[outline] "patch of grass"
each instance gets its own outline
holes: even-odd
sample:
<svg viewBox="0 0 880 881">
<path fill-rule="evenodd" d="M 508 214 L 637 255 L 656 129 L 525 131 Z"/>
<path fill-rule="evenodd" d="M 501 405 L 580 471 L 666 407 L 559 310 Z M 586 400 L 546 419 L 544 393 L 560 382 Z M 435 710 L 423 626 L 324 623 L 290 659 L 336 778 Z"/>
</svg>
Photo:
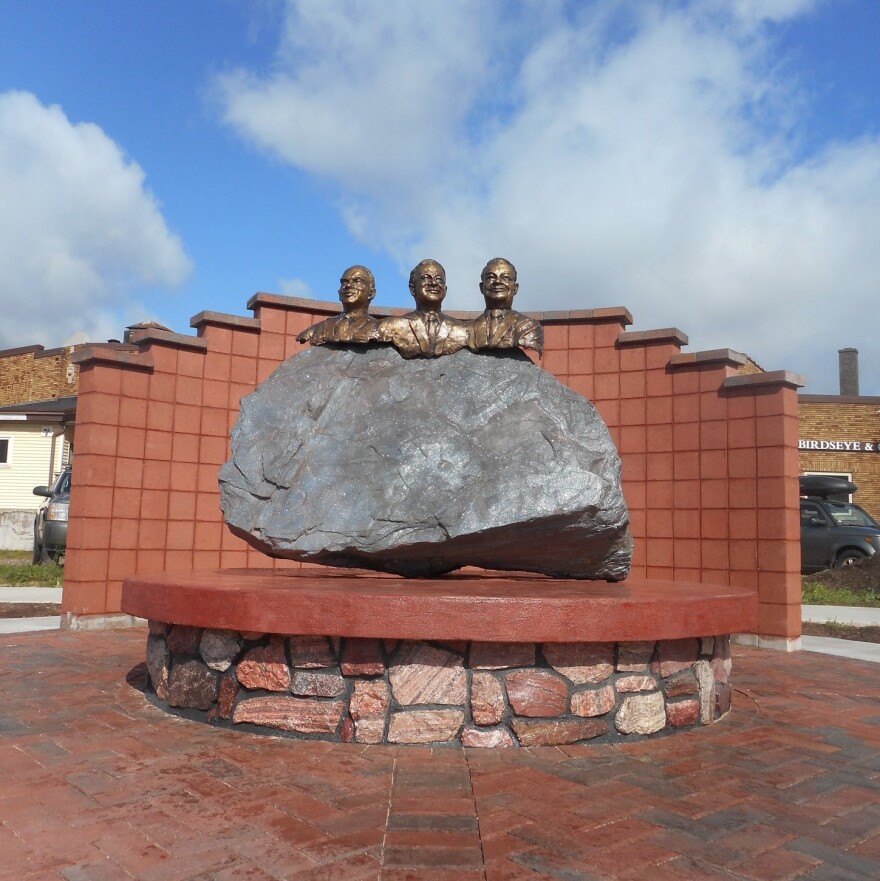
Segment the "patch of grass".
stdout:
<svg viewBox="0 0 880 881">
<path fill-rule="evenodd" d="M 805 580 L 802 584 L 802 600 L 804 604 L 868 607 L 880 608 L 880 596 L 871 591 L 856 591 L 850 588 L 830 586 L 825 584 Z"/>
<path fill-rule="evenodd" d="M 0 584 L 19 586 L 61 586 L 63 579 L 63 567 L 52 562 L 43 564 L 32 564 L 0 563 Z"/>
<path fill-rule="evenodd" d="M 6 561 L 19 562 L 29 562 L 32 557 L 31 551 L 23 550 L 0 550 L 0 562 Z"/>
</svg>

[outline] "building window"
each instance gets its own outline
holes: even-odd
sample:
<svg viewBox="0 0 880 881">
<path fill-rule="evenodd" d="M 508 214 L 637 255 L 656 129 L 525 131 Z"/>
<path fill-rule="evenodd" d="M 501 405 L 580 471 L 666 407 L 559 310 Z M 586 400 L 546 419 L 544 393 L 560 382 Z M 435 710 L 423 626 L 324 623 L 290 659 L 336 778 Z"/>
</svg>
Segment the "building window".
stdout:
<svg viewBox="0 0 880 881">
<path fill-rule="evenodd" d="M 807 471 L 806 471 L 805 470 L 804 475 L 817 475 L 844 478 L 843 479 L 852 482 L 852 474 L 844 472 Z M 852 502 L 852 495 L 845 493 L 832 493 L 828 495 L 829 499 L 843 503 L 847 503 Z"/>
<path fill-rule="evenodd" d="M 7 466 L 11 463 L 12 443 L 12 439 L 9 437 L 0 437 L 0 466 Z"/>
</svg>

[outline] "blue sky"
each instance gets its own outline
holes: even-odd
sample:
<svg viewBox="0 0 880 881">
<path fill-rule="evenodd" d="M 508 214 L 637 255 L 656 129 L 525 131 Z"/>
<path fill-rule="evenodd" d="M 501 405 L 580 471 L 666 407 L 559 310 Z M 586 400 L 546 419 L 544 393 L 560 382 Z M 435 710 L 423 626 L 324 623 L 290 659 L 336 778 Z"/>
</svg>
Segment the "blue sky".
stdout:
<svg viewBox="0 0 880 881">
<path fill-rule="evenodd" d="M 517 0 L 289 0 L 91 1 L 83 4 L 31 0 L 4 4 L 0 14 L 0 261 L 0 346 L 59 345 L 79 330 L 95 340 L 120 336 L 125 324 L 150 317 L 186 333 L 191 315 L 205 309 L 245 314 L 246 299 L 258 289 L 334 300 L 340 272 L 351 263 L 365 263 L 376 272 L 379 305 L 409 305 L 406 274 L 421 257 L 434 256 L 447 266 L 449 308 L 477 309 L 479 271 L 489 256 L 505 255 L 520 269 L 520 310 L 629 306 L 637 329 L 677 326 L 690 335 L 690 350 L 725 347 L 746 351 L 767 369 L 787 368 L 807 375 L 807 391 L 836 393 L 837 348 L 854 344 L 861 352 L 861 393 L 880 394 L 877 307 L 880 291 L 880 5 L 876 0 Z"/>
</svg>

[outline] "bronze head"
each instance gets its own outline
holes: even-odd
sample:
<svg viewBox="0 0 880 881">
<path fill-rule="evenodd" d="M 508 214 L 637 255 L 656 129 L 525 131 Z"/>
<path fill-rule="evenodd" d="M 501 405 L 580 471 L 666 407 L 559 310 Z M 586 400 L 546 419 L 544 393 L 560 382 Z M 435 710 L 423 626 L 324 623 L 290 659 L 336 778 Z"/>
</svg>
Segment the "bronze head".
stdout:
<svg viewBox="0 0 880 881">
<path fill-rule="evenodd" d="M 446 282 L 445 271 L 440 263 L 432 259 L 426 259 L 417 264 L 410 273 L 409 286 L 415 300 L 417 311 L 439 311 L 446 292 Z"/>
<path fill-rule="evenodd" d="M 490 309 L 511 309 L 513 299 L 518 289 L 517 276 L 516 270 L 512 263 L 504 258 L 494 258 L 488 261 L 481 274 L 480 289 L 485 299 L 486 307 Z"/>
<path fill-rule="evenodd" d="M 374 276 L 368 268 L 360 265 L 354 265 L 345 270 L 340 278 L 339 296 L 344 312 L 366 312 L 370 303 L 375 296 L 376 290 Z"/>
</svg>

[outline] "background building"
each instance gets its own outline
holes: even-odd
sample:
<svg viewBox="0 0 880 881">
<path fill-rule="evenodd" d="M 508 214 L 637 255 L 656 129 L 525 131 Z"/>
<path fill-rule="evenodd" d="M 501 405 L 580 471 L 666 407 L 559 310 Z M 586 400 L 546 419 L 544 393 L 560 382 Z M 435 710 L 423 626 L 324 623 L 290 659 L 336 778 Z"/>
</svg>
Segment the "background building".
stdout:
<svg viewBox="0 0 880 881">
<path fill-rule="evenodd" d="M 863 396 L 859 395 L 858 354 L 856 349 L 847 348 L 839 351 L 840 365 L 840 395 L 822 395 L 800 394 L 798 398 L 799 428 L 799 472 L 841 475 L 851 480 L 858 488 L 852 499 L 876 519 L 880 520 L 880 396 Z"/>
</svg>

